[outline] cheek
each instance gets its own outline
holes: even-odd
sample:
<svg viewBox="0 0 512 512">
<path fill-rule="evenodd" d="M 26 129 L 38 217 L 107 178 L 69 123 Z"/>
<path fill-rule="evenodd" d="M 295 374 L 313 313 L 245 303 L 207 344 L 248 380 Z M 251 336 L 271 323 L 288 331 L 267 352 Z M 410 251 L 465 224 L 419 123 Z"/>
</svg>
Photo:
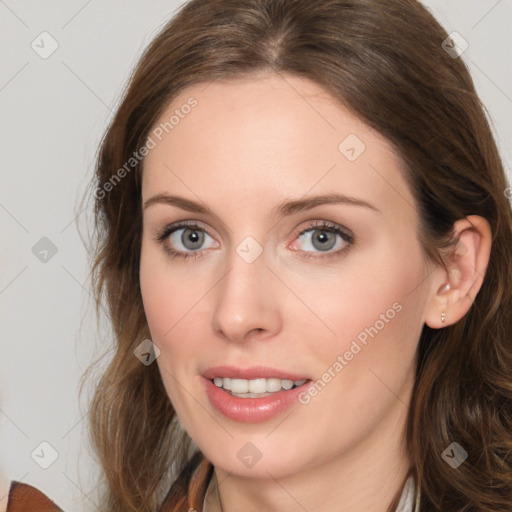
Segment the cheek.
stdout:
<svg viewBox="0 0 512 512">
<path fill-rule="evenodd" d="M 426 276 L 421 250 L 414 246 L 404 253 L 408 257 L 402 257 L 392 249 L 380 253 L 381 258 L 346 271 L 346 279 L 340 279 L 324 290 L 323 309 L 323 319 L 336 334 L 323 337 L 324 343 L 318 344 L 319 358 L 327 371 L 341 376 L 337 380 L 345 395 L 376 402 L 386 389 L 399 390 L 414 366 L 417 345 L 423 325 L 423 316 L 427 295 Z"/>
<path fill-rule="evenodd" d="M 331 271 L 327 277 L 321 268 L 316 277 L 309 276 L 298 293 L 308 298 L 308 303 L 325 325 L 319 327 L 323 341 L 314 348 L 323 352 L 323 357 L 341 354 L 351 350 L 358 355 L 352 359 L 361 359 L 371 346 L 371 352 L 379 352 L 379 356 L 388 361 L 398 350 L 410 350 L 409 354 L 413 352 L 422 327 L 422 317 L 425 304 L 426 279 L 427 275 L 421 249 L 415 242 L 403 247 L 396 241 L 386 240 L 367 250 L 361 250 L 344 261 L 338 268 Z M 316 282 L 317 286 L 311 288 L 311 282 Z"/>
<path fill-rule="evenodd" d="M 146 318 L 154 341 L 162 343 L 174 330 L 178 323 L 184 320 L 187 313 L 204 293 L 204 286 L 199 279 L 187 278 L 179 271 L 180 266 L 173 263 L 162 251 L 157 248 L 150 247 L 150 242 L 143 241 L 141 250 L 140 279 L 141 292 Z"/>
<path fill-rule="evenodd" d="M 160 355 L 156 361 L 160 371 L 165 389 L 172 403 L 180 409 L 184 407 L 180 389 L 176 382 L 185 382 L 183 375 L 190 371 L 188 362 L 192 361 L 194 352 L 197 353 L 197 347 L 194 347 L 190 334 L 185 338 L 188 317 L 187 313 L 196 301 L 200 291 L 196 289 L 200 286 L 196 280 L 190 281 L 189 286 L 182 286 L 183 278 L 166 256 L 143 240 L 141 251 L 140 276 L 140 286 L 145 314 L 152 340 L 159 347 Z"/>
<path fill-rule="evenodd" d="M 298 284 L 297 293 L 306 300 L 336 335 L 344 337 L 356 335 L 362 330 L 379 320 L 380 315 L 391 309 L 388 316 L 393 317 L 397 306 L 393 310 L 393 305 L 398 302 L 402 304 L 410 298 L 411 293 L 425 278 L 422 252 L 417 243 L 409 241 L 407 235 L 411 230 L 410 225 L 405 228 L 380 236 L 365 240 L 362 246 L 356 247 L 339 261 L 335 266 L 324 268 L 320 266 L 308 273 L 306 278 L 294 276 Z"/>
<path fill-rule="evenodd" d="M 152 336 L 153 340 L 161 339 L 164 334 L 171 326 L 171 319 L 168 315 L 169 311 L 173 311 L 173 294 L 168 292 L 172 289 L 169 288 L 170 283 L 165 272 L 163 272 L 162 265 L 154 251 L 149 249 L 146 242 L 143 240 L 141 252 L 140 273 L 140 281 L 141 293 L 146 317 Z"/>
</svg>

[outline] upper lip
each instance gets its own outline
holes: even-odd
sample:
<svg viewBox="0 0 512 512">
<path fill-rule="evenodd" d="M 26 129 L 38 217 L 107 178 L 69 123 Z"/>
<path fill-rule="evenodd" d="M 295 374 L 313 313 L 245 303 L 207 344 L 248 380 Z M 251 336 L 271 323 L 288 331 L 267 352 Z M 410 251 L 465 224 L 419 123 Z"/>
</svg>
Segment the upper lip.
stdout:
<svg viewBox="0 0 512 512">
<path fill-rule="evenodd" d="M 296 381 L 306 379 L 309 379 L 303 375 L 299 375 L 275 368 L 260 366 L 245 367 L 221 366 L 208 368 L 202 375 L 210 381 L 216 377 L 221 377 L 250 380 L 260 378 L 278 378 L 283 380 L 286 379 Z"/>
</svg>

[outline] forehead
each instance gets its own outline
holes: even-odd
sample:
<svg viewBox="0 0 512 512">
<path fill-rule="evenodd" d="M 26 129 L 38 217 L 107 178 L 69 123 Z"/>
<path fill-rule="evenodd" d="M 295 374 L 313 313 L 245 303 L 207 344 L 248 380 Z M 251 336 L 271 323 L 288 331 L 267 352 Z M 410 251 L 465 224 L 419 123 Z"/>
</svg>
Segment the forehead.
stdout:
<svg viewBox="0 0 512 512">
<path fill-rule="evenodd" d="M 314 82 L 290 75 L 271 75 L 259 77 L 195 84 L 180 92 L 154 126 L 150 134 L 156 144 L 145 158 L 143 176 L 143 200 L 151 195 L 167 191 L 180 192 L 193 199 L 194 194 L 209 204 L 214 203 L 220 191 L 234 203 L 245 204 L 245 210 L 252 208 L 261 210 L 268 200 L 269 207 L 285 197 L 295 198 L 310 194 L 337 192 L 367 200 L 396 214 L 414 204 L 414 199 L 403 177 L 402 162 L 394 148 L 387 140 L 352 113 Z"/>
</svg>

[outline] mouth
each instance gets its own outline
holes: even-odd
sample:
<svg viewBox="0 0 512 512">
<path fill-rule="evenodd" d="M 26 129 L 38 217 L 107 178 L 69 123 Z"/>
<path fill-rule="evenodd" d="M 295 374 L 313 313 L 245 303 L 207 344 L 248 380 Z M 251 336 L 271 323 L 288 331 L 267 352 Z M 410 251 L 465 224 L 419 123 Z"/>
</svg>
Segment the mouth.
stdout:
<svg viewBox="0 0 512 512">
<path fill-rule="evenodd" d="M 209 379 L 203 378 L 206 394 L 212 406 L 225 417 L 240 422 L 258 423 L 266 421 L 279 415 L 299 401 L 299 397 L 311 383 L 312 379 L 302 379 L 296 380 L 273 377 L 267 377 L 247 379 L 217 376 Z"/>
<path fill-rule="evenodd" d="M 281 369 L 262 366 L 256 366 L 248 367 L 223 365 L 225 366 L 211 367 L 202 373 L 205 392 L 212 406 L 224 416 L 235 421 L 256 423 L 268 420 L 280 414 L 298 402 L 300 396 L 312 382 L 311 378 L 303 374 L 293 373 Z"/>
<path fill-rule="evenodd" d="M 231 396 L 242 398 L 261 398 L 273 395 L 282 391 L 288 391 L 299 387 L 308 382 L 308 379 L 293 380 L 289 379 L 283 379 L 275 377 L 265 378 L 247 379 L 224 377 L 216 377 L 210 380 L 216 387 L 221 389 Z"/>
</svg>

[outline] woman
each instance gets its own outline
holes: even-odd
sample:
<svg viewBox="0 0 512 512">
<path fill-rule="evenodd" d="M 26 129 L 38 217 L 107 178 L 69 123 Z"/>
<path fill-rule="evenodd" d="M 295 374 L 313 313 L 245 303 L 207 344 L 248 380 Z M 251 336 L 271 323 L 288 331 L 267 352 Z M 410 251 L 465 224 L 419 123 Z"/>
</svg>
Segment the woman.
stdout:
<svg viewBox="0 0 512 512">
<path fill-rule="evenodd" d="M 512 219 L 504 170 L 483 110 L 456 44 L 416 0 L 192 0 L 168 23 L 142 56 L 105 138 L 98 159 L 95 194 L 98 242 L 94 273 L 98 301 L 107 300 L 116 337 L 116 352 L 95 393 L 90 418 L 92 440 L 104 472 L 106 490 L 101 509 L 112 511 L 362 510 L 389 511 L 510 511 L 512 507 L 512 347 L 510 339 Z M 13 482 L 9 511 L 21 510 L 22 492 L 45 499 L 38 491 Z"/>
</svg>

